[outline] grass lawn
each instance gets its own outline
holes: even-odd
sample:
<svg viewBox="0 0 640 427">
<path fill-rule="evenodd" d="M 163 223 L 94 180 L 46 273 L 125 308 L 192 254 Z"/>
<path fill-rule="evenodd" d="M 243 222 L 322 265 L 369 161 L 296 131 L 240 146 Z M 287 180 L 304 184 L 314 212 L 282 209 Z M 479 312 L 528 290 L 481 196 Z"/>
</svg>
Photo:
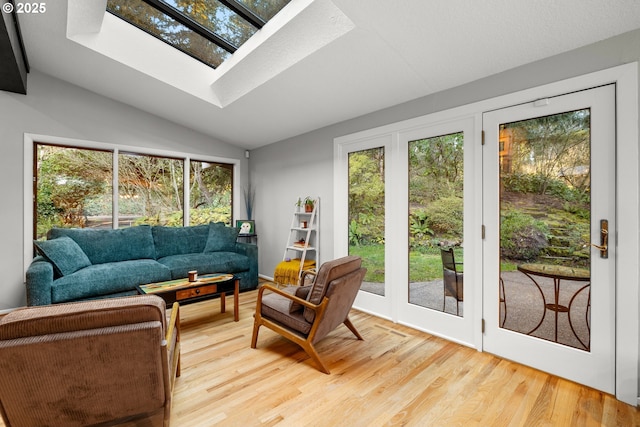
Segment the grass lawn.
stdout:
<svg viewBox="0 0 640 427">
<path fill-rule="evenodd" d="M 425 248 L 425 250 L 419 251 L 411 251 L 409 255 L 409 260 L 410 282 L 423 282 L 435 280 L 442 278 L 442 265 L 439 248 Z M 384 245 L 376 244 L 371 245 L 349 246 L 349 255 L 356 255 L 361 257 L 363 261 L 363 266 L 368 270 L 364 280 L 369 282 L 384 283 L 385 262 Z M 511 263 L 502 262 L 501 267 L 502 271 L 512 271 L 516 269 L 516 265 Z M 454 251 L 457 262 L 463 262 L 463 248 L 455 248 Z"/>
</svg>

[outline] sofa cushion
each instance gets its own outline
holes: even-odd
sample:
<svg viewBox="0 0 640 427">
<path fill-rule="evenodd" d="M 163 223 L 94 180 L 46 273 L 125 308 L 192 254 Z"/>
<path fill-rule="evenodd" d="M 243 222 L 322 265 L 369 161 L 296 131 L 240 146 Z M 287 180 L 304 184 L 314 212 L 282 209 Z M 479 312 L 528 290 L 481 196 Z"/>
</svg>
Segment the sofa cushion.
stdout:
<svg viewBox="0 0 640 427">
<path fill-rule="evenodd" d="M 154 243 L 150 226 L 146 225 L 132 227 L 120 229 L 98 229 L 54 228 L 50 230 L 49 237 L 53 239 L 65 236 L 69 237 L 77 243 L 87 256 L 92 264 L 96 264 L 141 259 L 155 259 Z"/>
<path fill-rule="evenodd" d="M 165 266 L 151 259 L 124 261 L 112 263 L 95 264 L 84 268 L 72 274 L 60 278 L 54 281 L 52 287 L 52 303 L 71 301 L 107 295 L 131 290 L 135 290 L 135 285 L 171 280 L 170 270 Z"/>
<path fill-rule="evenodd" d="M 167 267 L 171 272 L 171 279 L 183 278 L 188 276 L 188 271 L 195 270 L 200 275 L 212 273 L 235 273 L 249 270 L 250 266 L 250 262 L 248 257 L 234 252 L 217 252 L 213 253 L 201 253 L 193 254 L 173 255 L 158 259 L 158 262 Z"/>
<path fill-rule="evenodd" d="M 195 226 L 177 227 L 156 226 L 152 227 L 153 240 L 155 245 L 156 259 L 172 255 L 176 255 L 203 252 L 209 235 L 209 224 Z"/>
<path fill-rule="evenodd" d="M 38 252 L 53 265 L 57 276 L 64 276 L 75 272 L 92 264 L 90 260 L 74 240 L 68 237 L 64 236 L 59 238 L 45 241 L 33 241 Z"/>
<path fill-rule="evenodd" d="M 234 251 L 239 230 L 238 228 L 225 226 L 223 223 L 211 223 L 209 226 L 209 232 L 204 252 L 219 252 L 217 251 L 227 252 Z"/>
</svg>

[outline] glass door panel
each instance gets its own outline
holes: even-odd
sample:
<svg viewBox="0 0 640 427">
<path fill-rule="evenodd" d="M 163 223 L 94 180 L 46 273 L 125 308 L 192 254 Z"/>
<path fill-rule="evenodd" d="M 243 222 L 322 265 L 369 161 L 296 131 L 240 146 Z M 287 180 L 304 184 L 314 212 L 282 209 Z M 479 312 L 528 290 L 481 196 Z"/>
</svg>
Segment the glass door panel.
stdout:
<svg viewBox="0 0 640 427">
<path fill-rule="evenodd" d="M 385 147 L 378 147 L 365 150 L 348 153 L 348 254 L 362 257 L 362 266 L 368 269 L 360 290 L 385 297 Z"/>
<path fill-rule="evenodd" d="M 502 328 L 587 351 L 590 346 L 590 290 L 591 238 L 590 109 L 581 109 L 574 111 L 499 125 L 500 211 L 500 319 Z"/>
<path fill-rule="evenodd" d="M 408 147 L 409 199 L 408 213 L 409 235 L 409 303 L 463 317 L 463 235 L 464 201 L 463 197 L 464 165 L 464 132 L 459 132 L 445 135 L 409 141 Z"/>
</svg>

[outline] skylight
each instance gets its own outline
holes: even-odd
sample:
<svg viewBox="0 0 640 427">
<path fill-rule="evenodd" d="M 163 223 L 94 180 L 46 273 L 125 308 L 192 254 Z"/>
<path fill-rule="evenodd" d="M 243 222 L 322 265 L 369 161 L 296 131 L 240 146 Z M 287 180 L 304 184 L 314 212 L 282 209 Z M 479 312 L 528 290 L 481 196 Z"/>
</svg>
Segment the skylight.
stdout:
<svg viewBox="0 0 640 427">
<path fill-rule="evenodd" d="M 107 0 L 107 11 L 215 69 L 227 59 L 244 43 L 261 28 L 291 0 Z"/>
</svg>

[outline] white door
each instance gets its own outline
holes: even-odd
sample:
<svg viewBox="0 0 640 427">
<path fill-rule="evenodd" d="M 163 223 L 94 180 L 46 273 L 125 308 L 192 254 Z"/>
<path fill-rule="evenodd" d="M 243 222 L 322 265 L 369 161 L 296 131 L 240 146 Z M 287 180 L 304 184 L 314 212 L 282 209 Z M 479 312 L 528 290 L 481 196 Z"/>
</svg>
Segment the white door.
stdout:
<svg viewBox="0 0 640 427">
<path fill-rule="evenodd" d="M 478 119 L 473 115 L 419 126 L 403 132 L 374 135 L 340 144 L 336 153 L 338 159 L 337 172 L 336 200 L 344 201 L 336 219 L 346 232 L 336 238 L 336 254 L 360 255 L 367 273 L 354 304 L 356 308 L 470 346 L 475 345 L 473 323 L 475 308 L 473 280 L 463 278 L 478 274 L 480 261 L 471 256 L 467 260 L 464 254 L 479 251 L 480 236 L 472 230 L 479 230 L 480 220 L 476 213 L 479 206 L 476 199 L 479 165 L 474 159 L 478 158 L 478 144 L 474 144 L 474 132 Z M 452 292 L 445 292 L 440 248 L 446 248 L 454 251 L 459 279 Z"/>
<path fill-rule="evenodd" d="M 400 248 L 395 257 L 402 262 L 397 277 L 398 322 L 470 346 L 475 346 L 473 321 L 476 313 L 474 277 L 478 274 L 481 262 L 471 254 L 478 250 L 479 234 L 478 204 L 475 197 L 479 189 L 475 172 L 480 169 L 474 160 L 479 157 L 480 151 L 474 133 L 476 120 L 474 116 L 467 116 L 400 132 L 398 143 L 400 178 L 395 205 L 404 212 L 401 230 L 396 235 Z M 450 256 L 453 262 L 445 267 Z"/>
<path fill-rule="evenodd" d="M 483 350 L 609 393 L 615 393 L 615 271 L 616 249 L 615 172 L 616 141 L 615 128 L 615 85 L 609 85 L 485 113 L 482 118 L 486 141 L 483 150 L 483 221 L 485 228 L 483 251 L 483 317 L 484 321 Z"/>
</svg>

